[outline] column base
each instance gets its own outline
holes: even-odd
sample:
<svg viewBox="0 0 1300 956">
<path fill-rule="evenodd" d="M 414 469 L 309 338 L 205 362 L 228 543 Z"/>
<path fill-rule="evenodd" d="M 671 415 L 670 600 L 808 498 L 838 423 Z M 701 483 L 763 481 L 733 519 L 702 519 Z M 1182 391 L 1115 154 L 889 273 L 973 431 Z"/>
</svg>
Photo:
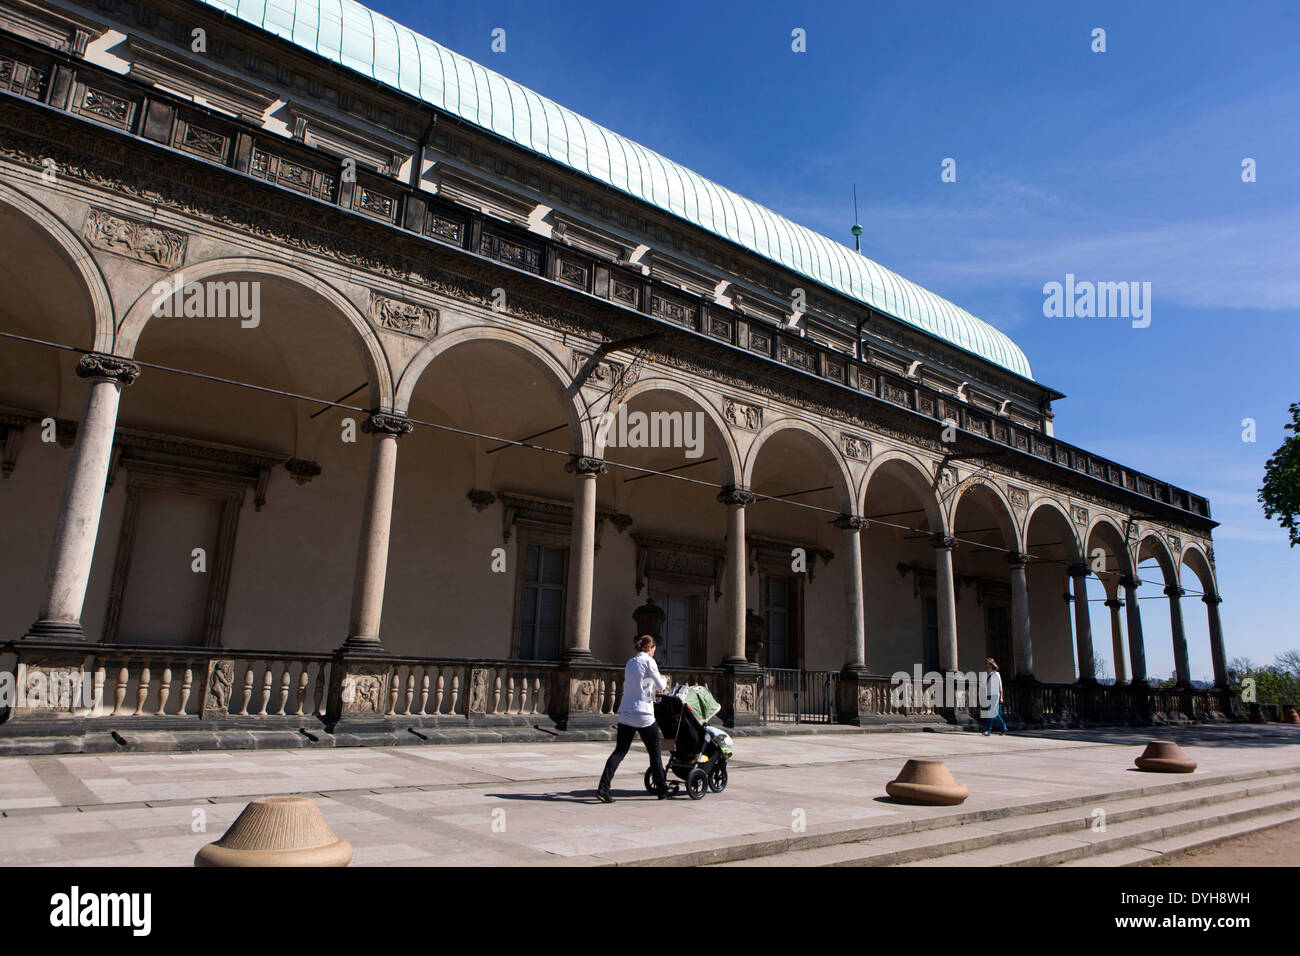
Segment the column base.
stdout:
<svg viewBox="0 0 1300 956">
<path fill-rule="evenodd" d="M 87 639 L 80 622 L 63 622 L 43 620 L 39 620 L 32 624 L 23 638 L 61 642 L 85 642 Z"/>
<path fill-rule="evenodd" d="M 745 658 L 730 657 L 722 660 L 719 665 L 723 669 L 731 673 L 755 674 L 759 673 L 762 669 L 759 665 Z"/>
<path fill-rule="evenodd" d="M 385 658 L 391 656 L 378 638 L 358 636 L 354 635 L 349 637 L 336 649 L 335 654 L 343 654 L 349 657 L 380 657 Z"/>
<path fill-rule="evenodd" d="M 582 664 L 586 664 L 597 663 L 596 659 L 589 649 L 565 649 L 562 654 L 561 658 L 564 662 Z"/>
</svg>

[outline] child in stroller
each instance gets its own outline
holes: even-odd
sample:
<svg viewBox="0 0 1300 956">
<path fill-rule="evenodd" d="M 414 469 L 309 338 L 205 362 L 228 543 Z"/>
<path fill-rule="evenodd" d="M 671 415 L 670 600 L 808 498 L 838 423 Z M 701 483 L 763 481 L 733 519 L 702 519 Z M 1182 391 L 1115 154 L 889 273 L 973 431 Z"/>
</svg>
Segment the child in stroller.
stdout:
<svg viewBox="0 0 1300 956">
<path fill-rule="evenodd" d="M 728 780 L 727 761 L 732 754 L 730 736 L 718 729 L 708 726 L 707 721 L 719 712 L 720 707 L 705 687 L 698 685 L 679 685 L 654 703 L 656 722 L 664 739 L 673 742 L 673 748 L 664 770 L 685 781 L 687 795 L 694 800 L 701 799 L 708 790 L 717 793 L 725 789 Z M 648 792 L 657 793 L 652 771 L 646 770 L 645 785 Z M 669 780 L 670 793 L 677 793 L 681 784 Z"/>
</svg>

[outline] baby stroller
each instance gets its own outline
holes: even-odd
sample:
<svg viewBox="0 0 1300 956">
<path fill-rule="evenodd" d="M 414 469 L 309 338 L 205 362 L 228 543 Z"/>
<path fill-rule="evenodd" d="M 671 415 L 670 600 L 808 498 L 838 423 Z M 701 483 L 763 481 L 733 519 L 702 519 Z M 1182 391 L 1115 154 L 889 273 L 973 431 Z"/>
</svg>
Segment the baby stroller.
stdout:
<svg viewBox="0 0 1300 956">
<path fill-rule="evenodd" d="M 731 755 L 730 738 L 726 733 L 708 726 L 707 721 L 721 709 L 707 689 L 701 686 L 678 686 L 654 703 L 656 722 L 664 739 L 674 742 L 671 753 L 665 764 L 665 775 L 671 774 L 685 781 L 687 795 L 694 800 L 702 799 L 708 789 L 715 793 L 724 791 L 728 781 L 727 760 Z M 652 770 L 647 769 L 645 776 L 645 789 L 652 794 L 657 792 Z M 670 793 L 677 793 L 681 787 L 676 779 L 669 782 Z"/>
</svg>

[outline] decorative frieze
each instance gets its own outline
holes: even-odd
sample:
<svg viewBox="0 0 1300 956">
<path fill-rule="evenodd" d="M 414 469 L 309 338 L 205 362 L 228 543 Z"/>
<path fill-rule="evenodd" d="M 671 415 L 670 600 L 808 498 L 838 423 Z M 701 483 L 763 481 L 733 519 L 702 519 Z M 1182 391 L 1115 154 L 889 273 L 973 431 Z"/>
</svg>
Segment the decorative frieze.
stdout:
<svg viewBox="0 0 1300 956">
<path fill-rule="evenodd" d="M 1013 507 L 1019 510 L 1024 511 L 1028 509 L 1029 501 L 1028 490 L 1019 487 L 1008 485 L 1007 487 L 1009 498 Z"/>
<path fill-rule="evenodd" d="M 426 213 L 423 230 L 424 234 L 433 238 L 459 245 L 463 243 L 465 234 L 465 227 L 463 222 L 447 217 L 430 210 Z"/>
<path fill-rule="evenodd" d="M 782 342 L 781 351 L 781 361 L 785 364 L 816 374 L 817 364 L 816 354 L 808 350 L 797 348 L 786 342 Z"/>
<path fill-rule="evenodd" d="M 634 308 L 638 308 L 639 300 L 639 291 L 636 285 L 617 278 L 611 278 L 611 296 L 614 300 L 622 302 Z"/>
<path fill-rule="evenodd" d="M 191 153 L 205 159 L 223 163 L 227 160 L 230 137 L 216 131 L 195 125 L 187 120 L 181 118 L 176 122 L 171 145 L 177 149 Z"/>
<path fill-rule="evenodd" d="M 436 334 L 438 327 L 439 311 L 434 308 L 396 299 L 372 290 L 370 294 L 369 317 L 373 325 L 420 338 L 426 338 Z"/>
<path fill-rule="evenodd" d="M 590 279 L 590 270 L 586 264 L 567 258 L 559 258 L 557 264 L 557 279 L 585 290 L 589 289 Z"/>
<path fill-rule="evenodd" d="M 688 328 L 695 329 L 695 309 L 691 306 L 663 296 L 656 294 L 651 296 L 651 313 L 658 318 L 673 322 Z"/>
<path fill-rule="evenodd" d="M 165 268 L 175 268 L 183 263 L 187 242 L 186 234 L 126 218 L 98 208 L 92 208 L 85 221 L 83 236 L 92 246 Z"/>
<path fill-rule="evenodd" d="M 45 94 L 48 71 L 12 58 L 0 57 L 0 87 L 14 93 L 31 99 L 42 100 Z"/>
<path fill-rule="evenodd" d="M 73 111 L 120 128 L 128 128 L 133 120 L 136 103 L 132 101 L 101 89 L 81 85 L 73 107 Z"/>
<path fill-rule="evenodd" d="M 488 230 L 484 230 L 481 239 L 480 252 L 488 257 L 523 270 L 538 274 L 542 273 L 542 254 L 539 248 Z"/>
<path fill-rule="evenodd" d="M 759 431 L 763 426 L 763 410 L 761 406 L 746 404 L 731 398 L 725 398 L 723 412 L 727 421 L 733 425 L 753 431 Z"/>
<path fill-rule="evenodd" d="M 296 191 L 331 203 L 336 202 L 338 181 L 336 176 L 264 150 L 255 148 L 252 154 L 250 173 L 255 176 Z"/>
<path fill-rule="evenodd" d="M 842 449 L 847 457 L 862 461 L 868 461 L 871 457 L 871 442 L 858 436 L 847 434 L 841 434 Z"/>
<path fill-rule="evenodd" d="M 571 355 L 571 368 L 574 376 L 583 376 L 582 383 L 602 387 L 609 387 L 622 380 L 624 366 L 620 363 L 606 360 L 593 361 L 593 354 L 574 350 Z"/>
</svg>

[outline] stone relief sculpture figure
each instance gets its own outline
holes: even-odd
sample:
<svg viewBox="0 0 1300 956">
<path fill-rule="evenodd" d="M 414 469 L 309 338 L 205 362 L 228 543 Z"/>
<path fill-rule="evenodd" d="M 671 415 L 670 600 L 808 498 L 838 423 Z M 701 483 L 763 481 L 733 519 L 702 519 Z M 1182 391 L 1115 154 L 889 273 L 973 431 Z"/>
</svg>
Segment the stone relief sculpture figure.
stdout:
<svg viewBox="0 0 1300 956">
<path fill-rule="evenodd" d="M 224 713 L 228 711 L 232 691 L 234 666 L 231 660 L 219 660 L 213 664 L 212 678 L 209 689 L 209 709 Z"/>
</svg>

